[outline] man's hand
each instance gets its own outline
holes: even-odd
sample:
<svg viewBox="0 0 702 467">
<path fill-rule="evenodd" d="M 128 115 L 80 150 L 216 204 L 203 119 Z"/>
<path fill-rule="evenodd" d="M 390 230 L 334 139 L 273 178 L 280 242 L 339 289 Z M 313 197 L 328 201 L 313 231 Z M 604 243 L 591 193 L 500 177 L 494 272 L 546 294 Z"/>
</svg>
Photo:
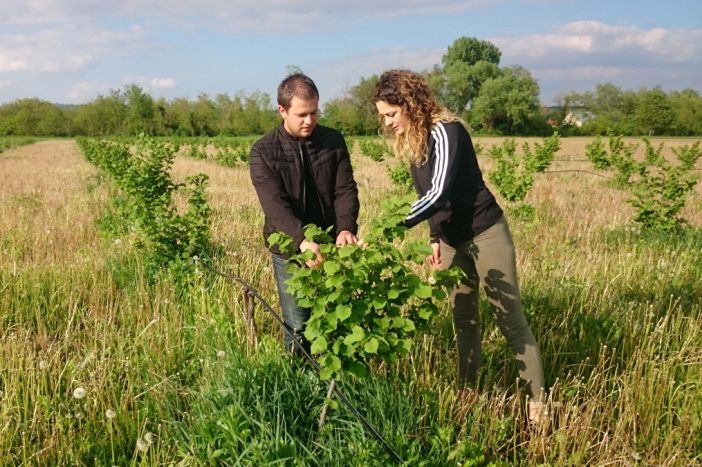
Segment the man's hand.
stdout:
<svg viewBox="0 0 702 467">
<path fill-rule="evenodd" d="M 436 242 L 437 243 L 431 243 L 432 250 L 432 254 L 427 256 L 426 259 L 427 261 L 432 267 L 437 268 L 441 265 L 441 260 L 440 243 Z"/>
<path fill-rule="evenodd" d="M 339 233 L 335 242 L 336 246 L 342 246 L 350 244 L 358 244 L 358 239 L 354 234 L 347 230 L 344 230 Z"/>
<path fill-rule="evenodd" d="M 311 251 L 315 254 L 316 258 L 315 259 L 306 261 L 306 265 L 310 268 L 315 268 L 319 266 L 324 260 L 324 259 L 321 253 L 319 244 L 315 242 L 304 240 L 300 245 L 300 251 L 304 253 L 306 251 Z"/>
</svg>

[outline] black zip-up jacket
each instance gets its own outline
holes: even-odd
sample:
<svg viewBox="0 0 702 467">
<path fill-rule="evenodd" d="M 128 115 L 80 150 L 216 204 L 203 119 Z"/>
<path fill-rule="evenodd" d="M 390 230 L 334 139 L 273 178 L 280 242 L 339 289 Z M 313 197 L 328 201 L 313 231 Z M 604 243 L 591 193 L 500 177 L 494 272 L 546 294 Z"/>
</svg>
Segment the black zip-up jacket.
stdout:
<svg viewBox="0 0 702 467">
<path fill-rule="evenodd" d="M 355 235 L 358 229 L 357 222 L 359 206 L 357 185 L 353 177 L 349 154 L 343 136 L 335 130 L 317 124 L 309 138 L 301 139 L 291 136 L 281 124 L 254 144 L 250 156 L 250 176 L 264 213 L 265 219 L 263 234 L 267 246 L 267 237 L 276 230 L 292 236 L 296 249 L 304 239 L 304 228 L 306 216 L 304 170 L 301 144 L 306 150 L 308 155 L 323 219 L 322 229 L 332 226 L 334 235 L 346 229 Z"/>
<path fill-rule="evenodd" d="M 429 157 L 425 163 L 419 167 L 412 165 L 411 172 L 415 188 L 420 198 L 412 204 L 410 213 L 405 220 L 405 225 L 411 227 L 424 220 L 429 219 L 431 240 L 437 242 L 439 238 L 451 246 L 457 246 L 471 239 L 491 226 L 501 218 L 503 212 L 493 195 L 485 185 L 470 136 L 464 126 L 459 122 L 439 122 L 432 128 L 428 144 Z"/>
</svg>

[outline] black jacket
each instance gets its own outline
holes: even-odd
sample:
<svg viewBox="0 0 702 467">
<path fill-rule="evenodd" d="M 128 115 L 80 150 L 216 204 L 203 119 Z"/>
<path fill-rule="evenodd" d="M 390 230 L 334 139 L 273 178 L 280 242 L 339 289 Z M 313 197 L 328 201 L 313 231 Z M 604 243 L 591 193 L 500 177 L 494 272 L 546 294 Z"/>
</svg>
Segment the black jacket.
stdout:
<svg viewBox="0 0 702 467">
<path fill-rule="evenodd" d="M 303 241 L 306 209 L 303 170 L 300 146 L 305 144 L 324 219 L 322 228 L 333 226 L 333 235 L 345 230 L 356 234 L 359 206 L 357 185 L 353 177 L 349 154 L 343 136 L 337 131 L 317 124 L 310 136 L 303 140 L 289 135 L 282 124 L 254 143 L 250 156 L 250 176 L 265 215 L 263 235 L 266 242 L 269 235 L 277 230 L 292 236 L 296 247 Z"/>
<path fill-rule="evenodd" d="M 469 134 L 460 122 L 439 122 L 432 128 L 428 144 L 429 156 L 427 161 L 419 167 L 412 165 L 411 172 L 415 188 L 420 197 L 412 206 L 411 211 L 404 224 L 411 227 L 426 219 L 429 220 L 431 237 L 433 241 L 440 239 L 452 246 L 457 246 L 471 239 L 491 226 L 503 215 L 503 211 L 485 184 Z"/>
</svg>

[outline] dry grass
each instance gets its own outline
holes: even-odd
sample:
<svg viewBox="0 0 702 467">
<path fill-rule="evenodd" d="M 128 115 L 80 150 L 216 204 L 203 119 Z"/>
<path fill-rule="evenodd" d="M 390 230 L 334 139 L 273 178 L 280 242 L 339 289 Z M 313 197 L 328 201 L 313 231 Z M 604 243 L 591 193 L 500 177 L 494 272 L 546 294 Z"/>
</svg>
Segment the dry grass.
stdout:
<svg viewBox="0 0 702 467">
<path fill-rule="evenodd" d="M 104 194 L 97 193 L 86 195 L 86 184 L 98 173 L 94 167 L 79 156 L 74 141 L 43 141 L 30 146 L 23 146 L 8 151 L 0 156 L 0 239 L 0 268 L 21 268 L 35 266 L 64 265 L 79 261 L 100 246 L 94 222 L 98 209 L 105 201 Z"/>
<path fill-rule="evenodd" d="M 510 463 L 564 465 L 631 465 L 635 464 L 676 465 L 699 463 L 702 398 L 702 309 L 700 252 L 679 241 L 647 241 L 620 226 L 631 224 L 632 212 L 623 195 L 604 178 L 588 173 L 564 172 L 539 175 L 527 201 L 536 207 L 535 223 L 512 222 L 527 313 L 541 344 L 551 392 L 551 422 L 541 432 L 522 426 L 523 404 L 514 390 L 514 366 L 494 325 L 486 324 L 484 390 L 459 402 L 453 390 L 452 334 L 447 316 L 439 320 L 436 333 L 425 336 L 409 361 L 400 365 L 422 391 L 438 395 L 439 420 L 456 428 L 456 440 L 480 440 L 484 452 Z M 178 459 L 172 439 L 159 440 L 146 457 L 135 450 L 135 440 L 149 430 L 165 437 L 167 424 L 190 393 L 219 381 L 217 350 L 244 340 L 240 296 L 220 281 L 185 298 L 187 314 L 168 283 L 150 289 L 137 279 L 117 284 L 126 266 L 116 261 L 129 247 L 101 238 L 95 223 L 110 193 L 92 166 L 85 162 L 72 141 L 46 141 L 0 154 L 0 457 L 9 463 L 42 464 L 83 464 L 94 455 L 115 450 L 114 463 L 142 462 L 150 466 Z M 261 239 L 262 216 L 245 167 L 225 168 L 206 161 L 177 158 L 173 172 L 176 180 L 202 171 L 210 176 L 207 192 L 213 212 L 212 235 L 226 255 L 222 262 L 261 290 L 274 304 L 276 300 L 268 256 Z M 361 226 L 378 213 L 380 203 L 392 187 L 384 165 L 354 153 L 353 162 L 361 198 Z M 585 138 L 564 138 L 552 170 L 594 170 L 584 157 Z M 702 184 L 698 184 L 686 207 L 685 216 L 697 230 L 702 227 Z M 78 385 L 89 394 L 81 403 L 70 396 Z M 103 413 L 109 408 L 118 412 L 108 426 Z M 502 139 L 475 138 L 485 148 Z M 426 236 L 425 225 L 411 232 L 414 239 Z M 480 164 L 489 171 L 490 159 L 483 154 Z M 690 144 L 691 140 L 675 139 L 670 144 Z"/>
</svg>

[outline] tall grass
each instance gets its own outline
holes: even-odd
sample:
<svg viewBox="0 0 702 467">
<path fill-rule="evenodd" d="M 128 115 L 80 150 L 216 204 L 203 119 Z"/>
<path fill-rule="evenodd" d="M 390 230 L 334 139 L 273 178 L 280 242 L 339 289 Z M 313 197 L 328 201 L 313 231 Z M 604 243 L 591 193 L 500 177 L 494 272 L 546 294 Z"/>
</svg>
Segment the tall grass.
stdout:
<svg viewBox="0 0 702 467">
<path fill-rule="evenodd" d="M 71 141 L 48 141 L 9 150 L 0 161 L 0 463 L 12 465 L 388 465 L 392 460 L 342 405 L 333 411 L 322 430 L 316 421 L 325 397 L 325 387 L 309 369 L 282 354 L 281 331 L 259 306 L 255 312 L 260 335 L 257 345 L 248 344 L 243 290 L 205 273 L 185 292 L 166 281 L 150 284 L 144 279 L 141 260 L 129 243 L 102 234 L 96 225 L 113 188 L 82 158 Z M 702 240 L 699 185 L 684 212 L 695 229 L 678 236 L 647 235 L 630 228 L 632 215 L 622 196 L 605 179 L 576 173 L 540 174 L 527 201 L 537 209 L 533 222 L 512 222 L 526 314 L 542 349 L 549 391 L 547 424 L 529 426 L 514 362 L 485 305 L 481 310 L 484 327 L 484 364 L 478 389 L 459 393 L 455 387 L 455 351 L 448 309 L 433 324 L 433 330 L 417 341 L 410 356 L 392 366 L 378 366 L 369 381 L 343 383 L 342 388 L 409 465 L 545 464 L 550 465 L 689 465 L 702 463 Z M 226 168 L 205 160 L 178 159 L 173 169 L 176 180 L 201 171 L 211 176 L 208 193 L 213 212 L 212 235 L 223 251 L 215 258 L 219 268 L 232 271 L 255 286 L 271 304 L 277 304 L 269 258 L 261 242 L 262 217 L 245 168 Z M 355 154 L 354 165 L 361 192 L 361 226 L 374 216 L 376 204 L 393 188 L 383 164 Z M 564 138 L 561 153 L 575 156 L 583 142 Z M 427 231 L 421 226 L 411 236 L 421 239 Z"/>
</svg>

